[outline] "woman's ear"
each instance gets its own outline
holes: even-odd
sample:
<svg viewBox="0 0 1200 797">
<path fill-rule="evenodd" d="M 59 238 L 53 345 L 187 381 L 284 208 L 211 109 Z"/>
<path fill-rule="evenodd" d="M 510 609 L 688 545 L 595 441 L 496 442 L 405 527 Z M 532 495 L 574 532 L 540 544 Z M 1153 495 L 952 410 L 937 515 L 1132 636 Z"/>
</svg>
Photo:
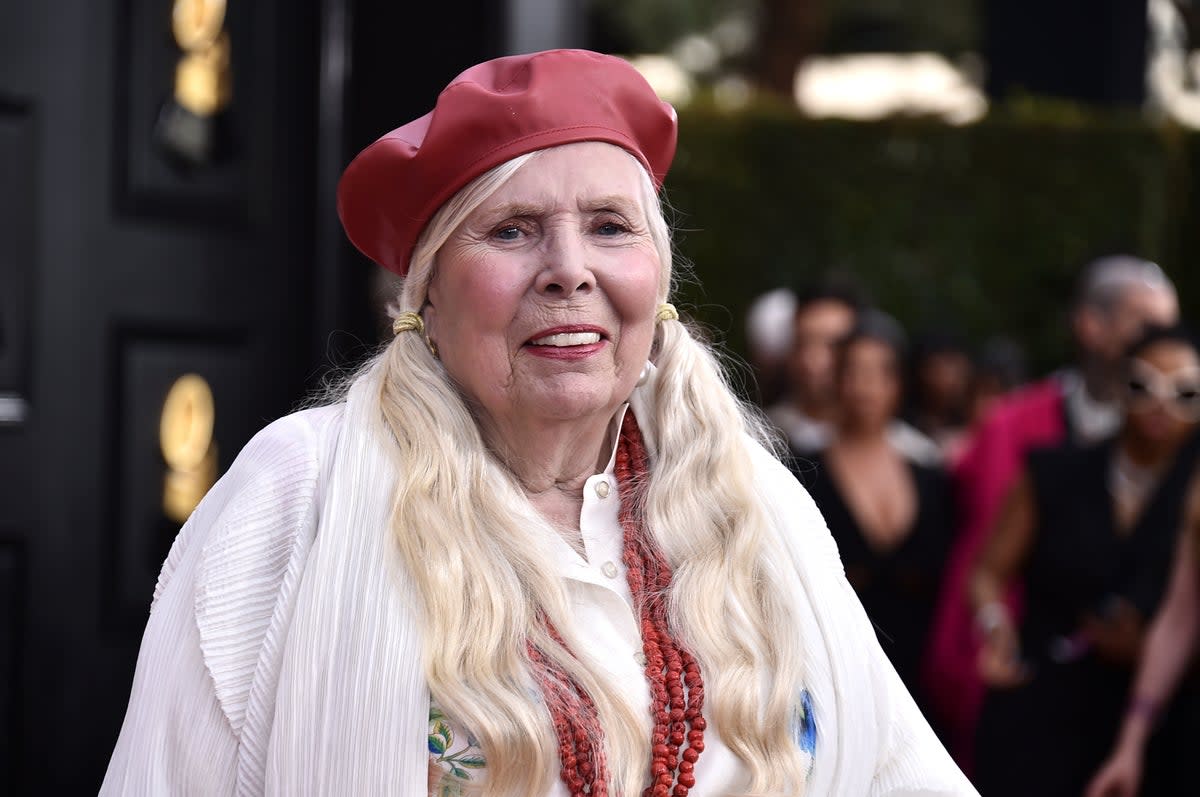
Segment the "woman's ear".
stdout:
<svg viewBox="0 0 1200 797">
<path fill-rule="evenodd" d="M 426 337 L 432 345 L 436 345 L 437 337 L 437 328 L 438 318 L 435 304 L 431 301 L 427 301 L 421 312 L 424 323 Z"/>
<path fill-rule="evenodd" d="M 427 345 L 431 353 L 435 359 L 440 359 L 437 342 L 437 330 L 438 317 L 435 306 L 431 301 L 427 300 L 422 309 L 422 314 L 425 327 L 424 337 Z"/>
<path fill-rule="evenodd" d="M 437 278 L 437 274 L 435 270 L 426 289 L 424 302 L 420 310 L 425 326 L 425 335 L 432 349 L 436 350 L 438 324 L 439 320 L 436 309 L 438 305 L 440 296 L 439 284 Z"/>
</svg>

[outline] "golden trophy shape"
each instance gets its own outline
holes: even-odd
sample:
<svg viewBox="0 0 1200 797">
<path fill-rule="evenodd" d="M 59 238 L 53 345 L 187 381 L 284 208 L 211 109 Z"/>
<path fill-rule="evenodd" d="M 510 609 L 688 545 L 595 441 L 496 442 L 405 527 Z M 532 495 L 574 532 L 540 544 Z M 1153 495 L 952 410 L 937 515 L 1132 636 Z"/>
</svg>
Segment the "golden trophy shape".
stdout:
<svg viewBox="0 0 1200 797">
<path fill-rule="evenodd" d="M 178 378 L 169 391 L 163 406 L 160 422 L 160 446 L 167 468 L 164 480 L 163 513 L 176 524 L 184 523 L 217 478 L 217 446 L 213 438 L 215 422 L 215 406 L 212 392 L 206 380 L 195 374 L 188 374 Z"/>
<path fill-rule="evenodd" d="M 198 167 L 218 162 L 226 153 L 227 145 L 224 114 L 232 99 L 231 45 L 229 35 L 224 29 L 226 0 L 175 0 L 172 13 L 172 33 L 181 53 L 175 72 L 173 94 L 160 113 L 156 131 L 158 139 L 173 160 L 190 167 Z"/>
</svg>

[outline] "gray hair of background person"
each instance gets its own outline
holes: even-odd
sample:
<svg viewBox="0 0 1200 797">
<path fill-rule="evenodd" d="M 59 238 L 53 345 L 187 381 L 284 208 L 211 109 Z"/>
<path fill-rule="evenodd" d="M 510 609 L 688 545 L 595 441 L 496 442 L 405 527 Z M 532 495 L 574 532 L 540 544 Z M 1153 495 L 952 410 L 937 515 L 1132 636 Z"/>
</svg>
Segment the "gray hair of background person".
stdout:
<svg viewBox="0 0 1200 797">
<path fill-rule="evenodd" d="M 1075 303 L 1076 307 L 1093 307 L 1105 312 L 1111 311 L 1130 288 L 1144 288 L 1169 292 L 1172 296 L 1176 295 L 1175 285 L 1159 265 L 1151 261 L 1128 255 L 1111 255 L 1094 260 L 1086 266 L 1078 286 Z"/>
</svg>

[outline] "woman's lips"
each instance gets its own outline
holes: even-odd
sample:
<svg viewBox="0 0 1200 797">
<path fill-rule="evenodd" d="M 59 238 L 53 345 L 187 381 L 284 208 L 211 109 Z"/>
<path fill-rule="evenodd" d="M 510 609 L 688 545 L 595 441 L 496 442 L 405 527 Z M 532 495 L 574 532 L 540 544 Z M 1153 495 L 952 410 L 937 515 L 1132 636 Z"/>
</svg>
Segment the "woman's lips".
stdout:
<svg viewBox="0 0 1200 797">
<path fill-rule="evenodd" d="M 551 346 L 560 347 L 585 345 L 599 342 L 602 336 L 597 332 L 561 332 L 544 336 L 531 341 L 531 345 L 540 346 Z"/>
<path fill-rule="evenodd" d="M 529 352 L 538 356 L 553 359 L 580 359 L 585 358 L 602 349 L 606 342 L 606 338 L 601 329 L 584 327 L 564 327 L 546 330 L 537 334 L 524 346 Z"/>
</svg>

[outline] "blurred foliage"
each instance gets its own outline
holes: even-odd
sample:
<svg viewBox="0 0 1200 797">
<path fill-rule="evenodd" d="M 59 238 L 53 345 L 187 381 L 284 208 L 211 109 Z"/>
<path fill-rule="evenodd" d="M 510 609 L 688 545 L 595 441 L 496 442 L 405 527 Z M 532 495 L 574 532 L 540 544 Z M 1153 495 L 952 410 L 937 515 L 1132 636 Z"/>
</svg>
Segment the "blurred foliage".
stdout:
<svg viewBox="0 0 1200 797">
<path fill-rule="evenodd" d="M 757 0 L 590 0 L 588 9 L 592 25 L 604 28 L 605 38 L 625 43 L 628 53 L 657 53 L 667 51 L 680 40 L 690 34 L 709 32 L 726 17 L 732 14 L 753 14 L 758 4 Z M 812 0 L 796 0 L 803 3 Z"/>
<path fill-rule="evenodd" d="M 761 105 L 729 115 L 701 102 L 681 112 L 680 150 L 667 181 L 667 199 L 676 208 L 677 248 L 692 263 L 699 282 L 682 285 L 681 302 L 737 353 L 743 353 L 743 314 L 753 296 L 780 285 L 801 285 L 831 271 L 848 274 L 912 331 L 951 326 L 978 343 L 993 334 L 1009 334 L 1024 346 L 1036 371 L 1045 371 L 1070 357 L 1065 311 L 1079 267 L 1095 255 L 1124 250 L 1158 260 L 1180 284 L 1187 316 L 1200 323 L 1200 176 L 1200 135 L 1115 117 L 1104 121 L 1056 106 L 1016 107 L 973 126 L 958 128 L 912 118 L 872 124 L 806 120 L 782 105 Z"/>
<path fill-rule="evenodd" d="M 982 0 L 787 0 L 812 6 L 825 32 L 819 50 L 827 52 L 898 52 L 931 51 L 954 55 L 978 48 Z M 591 25 L 601 27 L 603 40 L 622 43 L 624 51 L 632 53 L 665 52 L 686 35 L 708 32 L 731 15 L 758 17 L 765 0 L 590 0 L 588 7 Z"/>
<path fill-rule="evenodd" d="M 1141 127 L 1147 124 L 1146 117 L 1141 111 L 1130 108 L 1105 108 L 1073 99 L 1034 94 L 1019 90 L 1012 90 L 1004 100 L 993 100 L 989 111 L 993 120 L 1000 119 L 1012 122 L 1024 122 L 1065 128 L 1098 125 L 1102 127 L 1123 126 Z"/>
<path fill-rule="evenodd" d="M 928 51 L 953 55 L 978 49 L 982 0 L 837 0 L 820 0 L 818 4 L 824 7 L 827 33 L 823 50 L 827 52 L 905 52 Z"/>
</svg>

